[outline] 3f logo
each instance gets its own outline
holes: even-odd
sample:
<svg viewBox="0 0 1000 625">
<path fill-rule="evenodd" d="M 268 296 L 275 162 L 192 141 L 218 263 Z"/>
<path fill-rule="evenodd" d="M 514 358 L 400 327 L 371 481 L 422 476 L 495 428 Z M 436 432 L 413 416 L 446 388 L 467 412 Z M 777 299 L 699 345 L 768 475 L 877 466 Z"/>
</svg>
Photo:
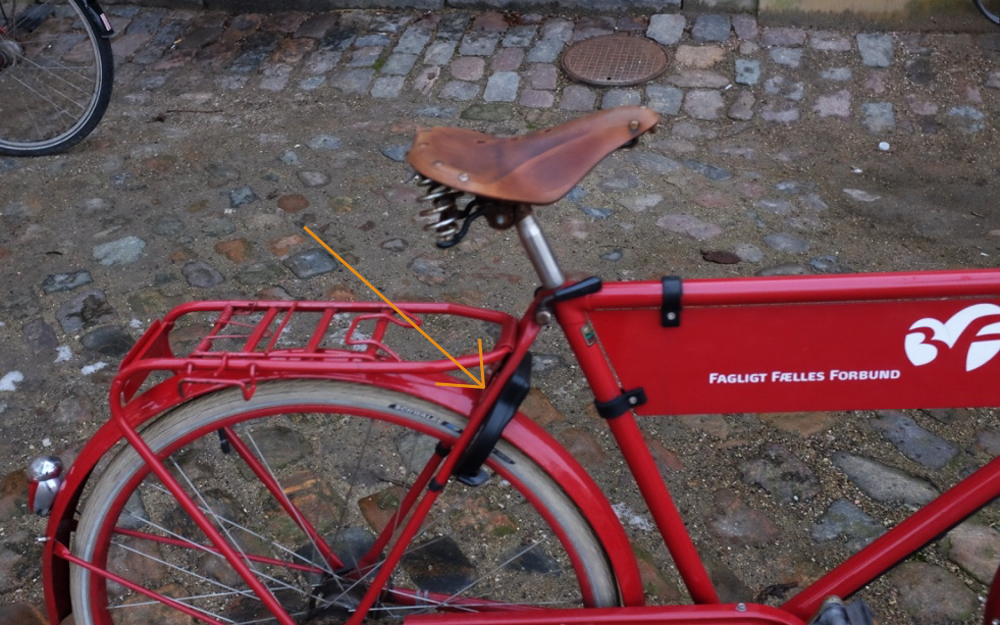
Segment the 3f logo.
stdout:
<svg viewBox="0 0 1000 625">
<path fill-rule="evenodd" d="M 920 319 L 910 327 L 904 341 L 906 355 L 915 366 L 925 365 L 935 360 L 942 345 L 952 349 L 966 330 L 978 320 L 987 317 L 997 317 L 998 321 L 984 325 L 975 333 L 966 356 L 966 371 L 972 371 L 984 365 L 1000 353 L 1000 306 L 989 304 L 976 304 L 960 311 L 944 322 L 931 318 Z"/>
</svg>

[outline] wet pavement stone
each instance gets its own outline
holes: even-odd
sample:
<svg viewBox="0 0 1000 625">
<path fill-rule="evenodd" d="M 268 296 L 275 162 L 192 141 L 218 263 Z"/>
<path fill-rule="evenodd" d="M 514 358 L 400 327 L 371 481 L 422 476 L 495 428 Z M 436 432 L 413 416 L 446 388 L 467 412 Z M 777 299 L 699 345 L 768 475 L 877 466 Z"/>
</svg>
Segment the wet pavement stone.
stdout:
<svg viewBox="0 0 1000 625">
<path fill-rule="evenodd" d="M 937 496 L 937 490 L 927 482 L 902 471 L 868 458 L 842 451 L 834 454 L 832 459 L 835 466 L 842 471 L 866 494 L 877 501 L 884 502 L 898 502 L 916 506 L 926 504 Z"/>
<path fill-rule="evenodd" d="M 45 294 L 49 294 L 72 290 L 94 282 L 90 272 L 86 270 L 78 270 L 73 272 L 58 274 L 50 274 L 42 283 L 41 288 Z"/>
<path fill-rule="evenodd" d="M 972 522 L 966 522 L 956 527 L 947 534 L 941 542 L 941 550 L 943 555 L 984 584 L 991 584 L 996 573 L 998 560 L 1000 560 L 1000 533 L 994 527 Z"/>
<path fill-rule="evenodd" d="M 325 249 L 315 248 L 296 253 L 282 262 L 298 279 L 307 279 L 339 269 L 341 265 Z"/>
<path fill-rule="evenodd" d="M 852 553 L 856 552 L 886 532 L 886 528 L 880 523 L 860 509 L 857 505 L 849 500 L 841 498 L 834 501 L 812 527 L 810 534 L 811 538 L 818 543 L 839 540 L 844 541 L 846 548 Z"/>
<path fill-rule="evenodd" d="M 412 551 L 403 557 L 402 565 L 418 587 L 422 590 L 438 593 L 454 594 L 460 592 L 475 582 L 477 578 L 475 567 L 450 536 L 427 541 L 426 545 Z"/>
<path fill-rule="evenodd" d="M 93 247 L 93 258 L 105 266 L 115 266 L 131 264 L 141 259 L 146 242 L 138 237 L 134 236 L 129 236 Z"/>
<path fill-rule="evenodd" d="M 894 59 L 893 43 L 890 35 L 880 34 L 858 34 L 856 38 L 859 52 L 863 63 L 867 66 L 872 67 L 890 67 Z"/>
<path fill-rule="evenodd" d="M 763 447 L 758 458 L 741 463 L 740 467 L 744 483 L 761 487 L 777 500 L 784 503 L 793 503 L 812 500 L 819 492 L 819 483 L 813 471 L 786 449 L 775 443 L 767 443 Z"/>
<path fill-rule="evenodd" d="M 971 616 L 977 607 L 978 602 L 975 594 L 958 579 L 939 566 L 925 562 L 905 562 L 891 572 L 888 577 L 899 590 L 899 601 L 903 608 L 918 620 L 930 623 L 963 622 Z"/>
<path fill-rule="evenodd" d="M 723 42 L 729 39 L 731 25 L 731 21 L 729 15 L 705 14 L 697 17 L 691 30 L 691 36 L 694 41 L 705 42 Z"/>
<path fill-rule="evenodd" d="M 763 513 L 750 507 L 735 493 L 729 490 L 721 489 L 715 492 L 714 497 L 715 513 L 709 519 L 710 530 L 723 542 L 732 545 L 761 545 L 769 543 L 777 539 L 781 532 L 775 523 Z"/>
<path fill-rule="evenodd" d="M 84 348 L 103 356 L 123 357 L 135 343 L 134 339 L 122 329 L 114 326 L 106 326 L 96 328 L 80 337 L 80 341 Z"/>
<path fill-rule="evenodd" d="M 56 312 L 56 317 L 65 333 L 72 334 L 84 328 L 112 321 L 117 318 L 117 313 L 107 301 L 104 291 L 99 289 L 91 289 L 86 291 L 79 293 L 71 300 L 59 307 Z"/>
<path fill-rule="evenodd" d="M 683 34 L 686 24 L 686 20 L 684 16 L 677 14 L 658 14 L 651 16 L 649 26 L 645 35 L 663 45 L 673 45 L 679 42 Z"/>
<path fill-rule="evenodd" d="M 719 226 L 705 222 L 691 215 L 682 213 L 665 215 L 657 221 L 656 225 L 665 230 L 676 233 L 686 235 L 695 240 L 700 241 L 706 241 L 721 235 L 723 231 Z"/>
<path fill-rule="evenodd" d="M 957 448 L 949 442 L 919 426 L 913 419 L 897 411 L 881 411 L 878 418 L 871 421 L 871 426 L 896 447 L 906 457 L 928 468 L 940 469 L 953 459 L 958 452 Z"/>
<path fill-rule="evenodd" d="M 738 84 L 749 85 L 756 85 L 760 79 L 761 73 L 761 68 L 759 60 L 741 58 L 736 59 L 736 75 L 735 80 Z"/>
<path fill-rule="evenodd" d="M 191 261 L 183 266 L 182 273 L 189 285 L 198 288 L 211 288 L 220 284 L 224 281 L 224 278 L 218 270 L 204 261 Z"/>
<path fill-rule="evenodd" d="M 807 33 L 803 28 L 783 27 L 768 27 L 763 29 L 760 39 L 761 44 L 767 47 L 773 47 L 802 46 L 805 42 L 807 37 Z"/>
</svg>

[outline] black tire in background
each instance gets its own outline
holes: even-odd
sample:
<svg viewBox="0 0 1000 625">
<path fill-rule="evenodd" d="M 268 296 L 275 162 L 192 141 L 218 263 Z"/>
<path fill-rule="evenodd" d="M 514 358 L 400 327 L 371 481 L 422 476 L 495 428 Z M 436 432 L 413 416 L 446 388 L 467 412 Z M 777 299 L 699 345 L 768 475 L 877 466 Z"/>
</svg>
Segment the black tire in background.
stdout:
<svg viewBox="0 0 1000 625">
<path fill-rule="evenodd" d="M 94 11 L 88 7 L 85 0 L 43 0 L 37 4 L 21 0 L 0 0 L 0 155 L 21 156 L 41 156 L 61 152 L 77 144 L 92 132 L 106 112 L 112 94 L 114 61 L 110 42 Z"/>
<path fill-rule="evenodd" d="M 973 1 L 977 8 L 988 20 L 997 25 L 1000 25 L 1000 0 L 973 0 Z"/>
</svg>

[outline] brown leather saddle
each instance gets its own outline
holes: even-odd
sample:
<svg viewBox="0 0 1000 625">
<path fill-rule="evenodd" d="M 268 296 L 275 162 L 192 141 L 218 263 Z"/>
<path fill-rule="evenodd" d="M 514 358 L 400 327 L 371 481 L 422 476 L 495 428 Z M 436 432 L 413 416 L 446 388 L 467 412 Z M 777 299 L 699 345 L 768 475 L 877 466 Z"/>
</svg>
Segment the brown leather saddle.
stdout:
<svg viewBox="0 0 1000 625">
<path fill-rule="evenodd" d="M 511 202 L 538 205 L 550 204 L 559 200 L 608 154 L 653 129 L 659 120 L 658 113 L 644 107 L 628 106 L 606 110 L 525 135 L 503 138 L 459 128 L 439 127 L 419 130 L 406 160 L 422 175 L 444 185 L 475 195 Z"/>
</svg>

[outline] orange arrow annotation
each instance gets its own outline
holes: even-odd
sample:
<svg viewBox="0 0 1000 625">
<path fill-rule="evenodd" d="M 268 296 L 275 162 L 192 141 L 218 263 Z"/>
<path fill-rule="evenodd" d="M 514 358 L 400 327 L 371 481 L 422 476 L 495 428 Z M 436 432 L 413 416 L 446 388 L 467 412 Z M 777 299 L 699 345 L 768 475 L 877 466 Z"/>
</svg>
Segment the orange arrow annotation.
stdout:
<svg viewBox="0 0 1000 625">
<path fill-rule="evenodd" d="M 355 275 L 407 322 L 422 335 L 473 380 L 475 384 L 446 383 L 438 382 L 437 385 L 459 387 L 485 389 L 485 379 L 482 349 L 482 340 L 478 338 L 478 344 L 480 368 L 480 380 L 474 376 L 422 329 L 418 326 L 387 298 L 356 270 L 352 267 L 313 232 L 307 227 L 303 228 L 332 255 Z"/>
</svg>

